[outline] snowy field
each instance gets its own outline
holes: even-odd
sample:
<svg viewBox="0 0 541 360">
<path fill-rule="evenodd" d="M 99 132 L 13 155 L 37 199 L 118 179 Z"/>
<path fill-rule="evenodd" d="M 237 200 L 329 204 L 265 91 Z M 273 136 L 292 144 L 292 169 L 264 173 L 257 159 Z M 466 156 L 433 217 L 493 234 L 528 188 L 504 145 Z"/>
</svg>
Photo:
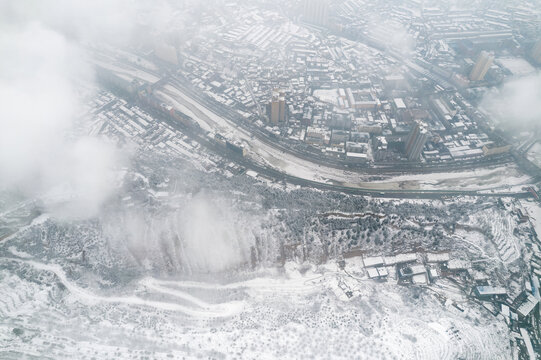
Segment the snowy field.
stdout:
<svg viewBox="0 0 541 360">
<path fill-rule="evenodd" d="M 537 142 L 530 150 L 527 155 L 529 160 L 535 163 L 536 165 L 541 167 L 541 143 Z"/>
<path fill-rule="evenodd" d="M 510 359 L 510 334 L 504 321 L 468 299 L 458 285 L 443 278 L 428 286 L 398 285 L 393 271 L 387 282 L 370 281 L 359 257 L 346 259 L 345 271 L 336 266 L 335 252 L 347 251 L 349 246 L 364 249 L 373 255 L 412 251 L 412 246 L 429 246 L 434 250 L 452 249 L 453 258 L 490 261 L 485 273 L 507 275 L 507 269 L 516 266 L 522 246 L 512 233 L 517 221 L 509 216 L 510 209 L 498 208 L 493 200 L 469 198 L 447 203 L 433 200 L 376 200 L 308 190 L 267 188 L 246 177 L 245 182 L 222 193 L 215 192 L 210 203 L 204 198 L 186 195 L 187 189 L 205 179 L 205 187 L 226 188 L 217 174 L 197 178 L 195 173 L 181 172 L 178 182 L 171 172 L 158 177 L 140 161 L 139 172 L 125 175 L 138 186 L 121 200 L 127 209 L 111 209 L 101 219 L 68 224 L 43 214 L 0 243 L 0 358 L 13 359 L 49 356 L 55 359 L 172 358 L 325 359 L 334 358 L 385 359 Z M 161 191 L 172 190 L 161 183 L 166 177 L 181 193 L 171 192 L 168 197 L 138 210 L 130 205 L 141 195 L 141 188 L 155 182 Z M 286 261 L 278 260 L 284 242 L 291 248 L 303 241 L 307 259 L 298 250 L 287 250 Z M 28 205 L 11 201 L 3 216 Z M 254 243 L 258 265 L 243 265 L 248 259 Z M 461 225 L 453 232 L 447 234 L 448 224 Z"/>
<path fill-rule="evenodd" d="M 224 283 L 200 282 L 146 277 L 135 280 L 125 288 L 104 291 L 95 285 L 83 285 L 67 274 L 73 267 L 42 263 L 18 256 L 3 254 L 0 289 L 0 357 L 4 359 L 47 356 L 54 359 L 171 358 L 284 358 L 435 359 L 508 359 L 510 355 L 508 332 L 504 324 L 480 309 L 472 308 L 466 313 L 445 306 L 429 293 L 420 289 L 356 280 L 331 265 L 323 267 L 302 267 L 289 263 L 283 271 L 263 270 L 246 280 Z M 343 286 L 351 287 L 355 294 L 350 300 L 343 296 Z"/>
</svg>

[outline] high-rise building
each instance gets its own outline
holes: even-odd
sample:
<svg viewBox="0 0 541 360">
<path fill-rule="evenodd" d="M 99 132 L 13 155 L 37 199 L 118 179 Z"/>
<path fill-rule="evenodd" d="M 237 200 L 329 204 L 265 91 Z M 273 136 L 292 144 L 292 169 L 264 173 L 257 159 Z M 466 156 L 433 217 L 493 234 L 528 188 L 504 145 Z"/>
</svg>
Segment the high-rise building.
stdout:
<svg viewBox="0 0 541 360">
<path fill-rule="evenodd" d="M 304 5 L 303 10 L 304 20 L 315 25 L 324 26 L 328 25 L 328 10 L 329 6 L 327 0 L 304 0 Z"/>
<path fill-rule="evenodd" d="M 420 121 L 416 121 L 413 127 L 406 140 L 405 149 L 406 155 L 409 161 L 419 161 L 421 153 L 425 145 L 429 138 L 429 134 L 427 130 Z"/>
<path fill-rule="evenodd" d="M 474 66 L 469 75 L 470 80 L 475 81 L 479 81 L 483 80 L 486 74 L 493 62 L 494 56 L 486 51 L 482 51 L 479 56 Z"/>
<path fill-rule="evenodd" d="M 539 64 L 541 64 L 541 39 L 537 41 L 532 48 L 531 53 L 531 55 L 534 61 L 535 61 Z"/>
<path fill-rule="evenodd" d="M 285 95 L 282 91 L 280 94 L 279 92 L 278 102 L 279 100 L 279 113 L 278 118 L 279 116 L 279 122 L 285 122 L 286 118 L 286 112 Z"/>
<path fill-rule="evenodd" d="M 286 113 L 285 94 L 284 92 L 278 90 L 274 90 L 270 101 L 267 106 L 267 110 L 269 121 L 273 124 L 277 124 L 280 122 L 284 122 L 286 117 Z"/>
</svg>

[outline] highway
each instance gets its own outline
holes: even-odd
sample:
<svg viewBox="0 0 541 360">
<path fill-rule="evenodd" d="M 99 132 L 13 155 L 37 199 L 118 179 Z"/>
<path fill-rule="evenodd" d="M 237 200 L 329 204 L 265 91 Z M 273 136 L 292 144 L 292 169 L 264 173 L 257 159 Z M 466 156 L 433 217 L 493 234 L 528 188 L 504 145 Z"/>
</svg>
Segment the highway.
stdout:
<svg viewBox="0 0 541 360">
<path fill-rule="evenodd" d="M 304 143 L 298 143 L 278 138 L 271 137 L 266 131 L 246 120 L 232 108 L 226 106 L 194 89 L 190 81 L 179 75 L 168 74 L 162 75 L 150 70 L 131 63 L 122 62 L 122 65 L 134 70 L 124 70 L 123 73 L 130 73 L 144 81 L 150 78 L 160 79 L 151 85 L 152 91 L 161 89 L 168 84 L 174 87 L 208 109 L 235 125 L 239 130 L 243 129 L 260 142 L 281 152 L 311 163 L 339 170 L 345 170 L 363 175 L 397 175 L 431 173 L 478 169 L 482 167 L 504 165 L 513 161 L 513 157 L 507 154 L 471 160 L 432 164 L 397 163 L 373 164 L 347 164 L 341 160 L 322 156 L 320 152 L 311 151 Z M 113 67 L 119 67 L 117 62 Z M 302 149 L 296 147 L 307 147 Z"/>
<path fill-rule="evenodd" d="M 442 198 L 460 196 L 505 197 L 525 198 L 531 196 L 528 192 L 493 192 L 489 190 L 439 190 L 399 189 L 377 189 L 343 185 L 340 181 L 316 181 L 299 177 L 260 163 L 246 157 L 239 156 L 231 151 L 226 151 L 219 144 L 209 140 L 206 135 L 199 129 L 191 129 L 172 119 L 166 119 L 163 114 L 159 117 L 192 138 L 203 146 L 235 162 L 246 169 L 252 170 L 264 177 L 277 182 L 286 182 L 291 184 L 325 190 L 338 191 L 351 194 L 397 198 Z M 177 80 L 169 76 L 167 81 L 160 82 L 160 85 L 167 83 L 172 85 L 180 91 L 186 92 L 195 101 L 216 114 L 224 114 L 224 107 L 211 102 L 200 94 L 190 91 Z M 383 174 L 382 168 L 363 168 L 364 173 Z M 232 122 L 231 117 L 240 118 L 233 109 L 227 109 L 228 116 L 224 121 Z M 255 132 L 254 136 L 266 143 L 270 141 L 267 137 Z M 232 125 L 240 131 L 247 132 L 234 121 Z M 279 146 L 278 151 L 287 151 L 288 147 Z M 404 171 L 394 169 L 395 173 L 403 173 Z M 276 147 L 276 142 L 272 142 L 269 146 Z M 312 158 L 306 160 L 312 162 Z M 345 170 L 342 165 L 341 170 Z M 452 170 L 447 167 L 447 171 Z"/>
<path fill-rule="evenodd" d="M 294 146 L 299 144 L 283 143 L 281 139 L 275 138 L 271 138 L 264 130 L 257 126 L 242 119 L 237 112 L 212 99 L 193 90 L 189 81 L 176 78 L 171 78 L 169 83 L 202 105 L 237 125 L 247 130 L 260 141 L 282 152 L 316 164 L 341 170 L 346 169 L 350 171 L 365 175 L 387 175 L 394 174 L 398 175 L 420 173 L 446 172 L 460 170 L 477 169 L 481 167 L 500 165 L 504 165 L 512 162 L 512 157 L 508 154 L 471 160 L 448 163 L 434 164 L 392 163 L 371 165 L 367 164 L 347 164 L 343 161 L 326 157 L 322 157 L 320 153 L 311 153 L 306 150 L 298 150 Z"/>
<path fill-rule="evenodd" d="M 224 157 L 232 161 L 248 170 L 254 171 L 265 178 L 278 182 L 287 183 L 295 185 L 329 191 L 337 191 L 350 194 L 386 198 L 434 199 L 442 199 L 461 196 L 486 197 L 502 197 L 525 198 L 533 197 L 529 192 L 498 192 L 467 190 L 388 190 L 370 189 L 358 187 L 353 187 L 336 184 L 314 181 L 284 173 L 274 168 L 262 165 L 246 157 L 240 155 L 211 140 L 199 129 L 186 127 L 185 125 L 172 119 L 162 116 L 159 118 L 191 138 L 207 149 Z M 156 114 L 153 110 L 152 113 Z"/>
</svg>

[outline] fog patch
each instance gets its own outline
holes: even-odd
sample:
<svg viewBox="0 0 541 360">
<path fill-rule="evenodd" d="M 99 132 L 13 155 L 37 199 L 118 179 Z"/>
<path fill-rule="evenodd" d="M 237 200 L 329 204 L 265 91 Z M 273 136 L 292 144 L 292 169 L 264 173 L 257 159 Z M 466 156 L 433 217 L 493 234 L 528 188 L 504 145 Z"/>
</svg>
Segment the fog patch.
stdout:
<svg viewBox="0 0 541 360">
<path fill-rule="evenodd" d="M 154 213 L 148 209 L 125 209 L 116 210 L 102 219 L 105 236 L 109 238 L 111 249 L 134 259 L 140 268 L 146 271 L 153 271 L 183 274 L 198 274 L 217 273 L 242 267 L 250 263 L 250 252 L 255 243 L 254 232 L 262 226 L 257 216 L 236 208 L 231 200 L 217 197 L 203 192 L 193 196 L 185 195 L 170 203 L 171 208 L 162 208 Z"/>
<path fill-rule="evenodd" d="M 70 211 L 65 211 L 58 203 L 54 204 L 54 211 L 84 217 L 95 216 L 101 205 L 112 192 L 115 184 L 111 179 L 113 170 L 118 166 L 117 160 L 122 158 L 115 147 L 101 139 L 74 138 L 75 123 L 83 117 L 83 98 L 79 92 L 82 84 L 93 84 L 93 71 L 84 61 L 85 55 L 82 49 L 69 41 L 60 33 L 49 28 L 39 22 L 19 23 L 4 27 L 0 37 L 0 97 L 2 101 L 0 108 L 0 188 L 19 191 L 30 197 L 38 196 L 64 186 L 70 194 L 63 197 L 62 202 Z"/>
<path fill-rule="evenodd" d="M 541 125 L 541 107 L 539 106 L 541 97 L 541 73 L 538 73 L 522 78 L 511 80 L 499 88 L 493 89 L 485 95 L 481 103 L 481 107 L 488 113 L 497 125 L 507 130 L 521 131 L 526 130 L 538 130 Z"/>
<path fill-rule="evenodd" d="M 250 247 L 254 243 L 252 234 L 247 228 L 243 228 L 239 222 L 240 218 L 231 208 L 211 197 L 203 194 L 195 197 L 188 203 L 186 208 L 180 215 L 182 222 L 182 236 L 186 244 L 185 251 L 187 256 L 192 262 L 191 267 L 197 271 L 206 270 L 214 272 L 237 266 L 249 261 Z"/>
<path fill-rule="evenodd" d="M 414 54 L 415 46 L 415 40 L 411 34 L 408 31 L 404 25 L 396 21 L 380 18 L 376 18 L 369 21 L 367 25 L 367 35 L 380 43 L 385 45 L 389 50 L 393 51 L 404 58 L 409 58 Z"/>
<path fill-rule="evenodd" d="M 58 0 L 51 2 L 36 0 L 26 0 L 24 1 L 8 1 L 0 4 L 0 20 L 3 19 L 2 23 L 21 24 L 32 22 L 38 22 L 55 32 L 59 33 L 75 42 L 110 42 L 115 41 L 119 42 L 129 40 L 136 22 L 136 15 L 135 2 L 128 0 Z"/>
</svg>

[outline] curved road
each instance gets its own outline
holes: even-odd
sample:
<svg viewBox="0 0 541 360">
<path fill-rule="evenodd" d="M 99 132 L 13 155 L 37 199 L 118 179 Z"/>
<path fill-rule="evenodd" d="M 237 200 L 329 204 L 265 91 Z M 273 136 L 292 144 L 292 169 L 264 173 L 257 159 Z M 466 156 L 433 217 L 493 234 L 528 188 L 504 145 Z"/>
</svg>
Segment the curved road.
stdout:
<svg viewBox="0 0 541 360">
<path fill-rule="evenodd" d="M 217 143 L 210 141 L 200 130 L 190 129 L 180 123 L 171 119 L 164 119 L 173 126 L 179 128 L 185 133 L 204 146 L 218 153 L 228 157 L 240 165 L 248 169 L 255 171 L 263 176 L 273 180 L 287 182 L 295 185 L 306 186 L 323 190 L 331 190 L 360 195 L 367 195 L 381 197 L 406 198 L 440 198 L 456 196 L 515 197 L 523 198 L 531 196 L 528 192 L 513 192 L 509 193 L 499 192 L 493 192 L 486 190 L 414 190 L 392 189 L 374 189 L 361 187 L 347 186 L 336 183 L 324 182 L 311 180 L 283 172 L 272 167 L 263 165 L 253 160 L 238 155 L 230 151 L 224 152 L 224 148 Z M 234 122 L 232 125 L 239 131 L 247 131 L 240 127 Z M 222 120 L 229 123 L 231 120 L 224 119 Z M 174 84 L 178 86 L 178 81 Z M 135 79 L 139 76 L 134 75 Z"/>
<path fill-rule="evenodd" d="M 275 168 L 263 166 L 248 158 L 242 156 L 230 150 L 228 150 L 221 145 L 208 139 L 199 129 L 192 129 L 179 122 L 172 119 L 163 119 L 172 126 L 178 129 L 206 148 L 231 160 L 247 169 L 252 170 L 265 177 L 272 180 L 285 182 L 296 185 L 324 190 L 337 191 L 350 194 L 389 198 L 435 199 L 439 199 L 457 196 L 498 197 L 528 198 L 533 196 L 528 192 L 498 192 L 467 190 L 386 190 L 371 189 L 319 182 L 306 179 L 295 176 L 276 170 Z"/>
</svg>

